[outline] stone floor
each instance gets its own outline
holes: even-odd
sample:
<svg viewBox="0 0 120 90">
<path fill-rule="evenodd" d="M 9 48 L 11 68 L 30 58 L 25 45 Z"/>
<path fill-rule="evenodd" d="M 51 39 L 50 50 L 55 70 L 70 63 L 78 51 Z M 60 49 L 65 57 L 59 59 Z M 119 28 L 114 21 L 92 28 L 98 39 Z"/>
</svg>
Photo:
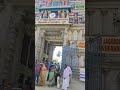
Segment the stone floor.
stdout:
<svg viewBox="0 0 120 90">
<path fill-rule="evenodd" d="M 85 90 L 85 82 L 77 81 L 79 80 L 72 79 L 72 81 L 70 85 L 70 88 L 67 90 Z M 35 89 L 36 90 L 59 90 L 61 89 L 57 89 L 56 87 L 50 87 L 46 86 L 44 87 L 40 87 L 36 86 Z"/>
</svg>

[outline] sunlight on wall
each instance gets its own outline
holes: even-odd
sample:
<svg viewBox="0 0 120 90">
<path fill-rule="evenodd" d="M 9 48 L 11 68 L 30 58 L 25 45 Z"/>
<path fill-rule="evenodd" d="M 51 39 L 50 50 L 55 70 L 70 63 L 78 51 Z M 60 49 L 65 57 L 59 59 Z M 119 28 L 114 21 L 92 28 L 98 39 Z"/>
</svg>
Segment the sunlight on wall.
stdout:
<svg viewBox="0 0 120 90">
<path fill-rule="evenodd" d="M 62 46 L 56 46 L 54 51 L 53 54 L 53 61 L 58 62 L 56 63 L 61 63 L 62 57 Z M 59 54 L 61 55 L 59 56 L 58 57 L 58 52 L 61 52 Z"/>
</svg>

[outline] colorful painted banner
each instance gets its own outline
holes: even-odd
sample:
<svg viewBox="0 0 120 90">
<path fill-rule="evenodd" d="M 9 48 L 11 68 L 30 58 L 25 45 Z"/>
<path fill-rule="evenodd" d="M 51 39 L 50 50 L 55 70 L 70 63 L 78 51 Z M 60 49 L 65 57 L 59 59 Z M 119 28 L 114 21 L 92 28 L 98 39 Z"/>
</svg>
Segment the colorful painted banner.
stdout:
<svg viewBox="0 0 120 90">
<path fill-rule="evenodd" d="M 41 0 L 38 2 L 37 0 L 36 3 L 40 3 L 40 6 L 43 7 L 48 7 L 61 6 L 66 6 L 70 3 L 69 2 L 68 0 Z"/>
<path fill-rule="evenodd" d="M 36 13 L 39 12 L 39 8 L 37 7 L 35 7 L 35 11 Z"/>
<path fill-rule="evenodd" d="M 85 48 L 85 41 L 80 41 L 77 43 L 77 47 L 80 48 Z"/>
<path fill-rule="evenodd" d="M 84 10 L 85 8 L 85 4 L 81 3 L 82 4 L 76 4 L 75 6 L 75 10 Z"/>
</svg>

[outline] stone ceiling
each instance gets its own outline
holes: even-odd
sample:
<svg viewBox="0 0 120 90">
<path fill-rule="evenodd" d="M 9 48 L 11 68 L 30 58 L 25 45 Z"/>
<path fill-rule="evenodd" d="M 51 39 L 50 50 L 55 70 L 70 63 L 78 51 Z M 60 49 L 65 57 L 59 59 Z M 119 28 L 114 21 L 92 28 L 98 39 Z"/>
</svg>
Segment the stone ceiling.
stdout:
<svg viewBox="0 0 120 90">
<path fill-rule="evenodd" d="M 61 33 L 62 30 L 58 30 L 54 29 L 50 30 L 52 29 L 48 30 L 45 30 L 45 36 L 46 40 L 53 44 L 55 46 L 61 46 L 63 43 L 62 31 Z"/>
</svg>

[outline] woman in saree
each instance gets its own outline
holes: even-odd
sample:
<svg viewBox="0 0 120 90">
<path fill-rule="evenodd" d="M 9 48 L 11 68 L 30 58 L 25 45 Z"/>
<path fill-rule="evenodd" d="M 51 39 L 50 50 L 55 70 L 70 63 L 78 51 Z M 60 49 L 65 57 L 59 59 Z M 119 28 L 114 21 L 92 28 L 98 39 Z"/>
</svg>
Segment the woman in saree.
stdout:
<svg viewBox="0 0 120 90">
<path fill-rule="evenodd" d="M 45 86 L 46 77 L 46 73 L 47 69 L 43 63 L 40 73 L 40 86 Z"/>
<path fill-rule="evenodd" d="M 55 74 L 54 67 L 52 67 L 50 68 L 49 77 L 49 86 L 54 86 L 55 84 Z"/>
</svg>

